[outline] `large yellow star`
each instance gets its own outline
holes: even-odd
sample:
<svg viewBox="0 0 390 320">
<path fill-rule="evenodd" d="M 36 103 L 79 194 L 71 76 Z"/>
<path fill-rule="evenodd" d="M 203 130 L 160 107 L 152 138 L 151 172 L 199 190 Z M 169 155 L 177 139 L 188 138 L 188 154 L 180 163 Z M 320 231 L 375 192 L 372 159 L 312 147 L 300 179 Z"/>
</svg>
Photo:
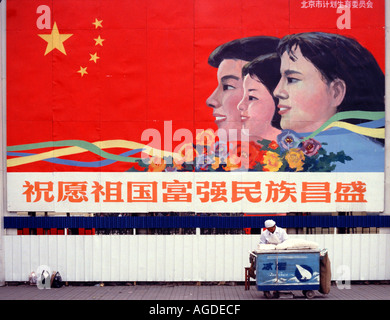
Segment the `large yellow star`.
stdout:
<svg viewBox="0 0 390 320">
<path fill-rule="evenodd" d="M 54 23 L 51 34 L 38 34 L 38 36 L 45 40 L 47 44 L 46 50 L 44 55 L 46 55 L 54 49 L 58 50 L 62 53 L 66 55 L 66 52 L 63 43 L 65 41 L 73 35 L 74 34 L 60 34 L 57 25 L 55 21 Z"/>
</svg>

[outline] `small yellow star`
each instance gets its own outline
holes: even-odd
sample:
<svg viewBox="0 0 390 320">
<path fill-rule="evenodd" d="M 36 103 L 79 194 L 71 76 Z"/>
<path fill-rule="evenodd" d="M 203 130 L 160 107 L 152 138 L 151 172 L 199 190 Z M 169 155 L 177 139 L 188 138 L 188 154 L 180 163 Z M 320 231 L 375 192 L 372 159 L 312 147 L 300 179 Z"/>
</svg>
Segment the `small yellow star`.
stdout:
<svg viewBox="0 0 390 320">
<path fill-rule="evenodd" d="M 94 25 L 95 25 L 95 29 L 98 29 L 96 28 L 100 27 L 102 28 L 102 24 L 103 20 L 99 20 L 95 18 L 95 22 L 91 23 Z"/>
<path fill-rule="evenodd" d="M 45 51 L 44 55 L 46 55 L 50 52 L 55 49 L 59 50 L 62 53 L 66 55 L 66 52 L 63 43 L 65 41 L 73 35 L 74 34 L 60 34 L 57 25 L 55 21 L 52 29 L 51 34 L 38 34 L 38 36 L 45 40 L 47 43 L 46 51 Z"/>
<path fill-rule="evenodd" d="M 97 63 L 97 59 L 99 59 L 101 58 L 97 56 L 97 52 L 93 53 L 95 54 L 90 54 L 91 57 L 89 61 L 95 61 L 93 62 Z"/>
<path fill-rule="evenodd" d="M 78 71 L 77 72 L 81 74 L 81 78 L 82 76 L 83 78 L 84 74 L 88 74 L 87 69 L 87 67 L 84 68 L 80 66 L 80 70 Z"/>
<path fill-rule="evenodd" d="M 102 39 L 99 34 L 98 38 L 94 39 L 95 41 L 95 46 L 99 45 L 102 46 L 103 46 L 103 41 L 105 41 L 105 39 Z"/>
</svg>

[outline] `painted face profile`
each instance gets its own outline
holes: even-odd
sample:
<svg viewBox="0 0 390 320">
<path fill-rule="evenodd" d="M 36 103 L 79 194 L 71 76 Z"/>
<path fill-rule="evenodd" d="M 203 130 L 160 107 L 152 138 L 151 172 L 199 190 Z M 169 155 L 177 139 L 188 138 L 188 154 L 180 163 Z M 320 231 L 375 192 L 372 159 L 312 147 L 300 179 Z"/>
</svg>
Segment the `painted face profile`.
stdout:
<svg viewBox="0 0 390 320">
<path fill-rule="evenodd" d="M 208 58 L 208 64 L 213 67 L 218 69 L 217 73 L 218 85 L 214 91 L 207 100 L 206 104 L 213 109 L 213 115 L 219 131 L 218 136 L 223 139 L 223 134 L 226 134 L 226 139 L 233 140 L 236 135 L 237 140 L 241 140 L 241 114 L 237 107 L 243 96 L 242 79 L 242 69 L 244 65 L 261 55 L 277 52 L 276 51 L 280 38 L 265 36 L 252 36 L 229 41 L 220 45 L 212 51 Z"/>
<path fill-rule="evenodd" d="M 290 55 L 285 51 L 281 57 L 281 78 L 277 86 L 274 91 L 274 95 L 279 99 L 278 112 L 281 116 L 281 125 L 282 129 L 290 129 L 299 132 L 311 132 L 317 129 L 336 113 L 338 107 L 344 98 L 345 94 L 345 84 L 342 80 L 338 79 L 331 81 L 327 81 L 321 73 L 313 64 L 313 63 L 304 57 L 299 46 L 296 46 L 293 52 L 295 59 L 291 59 Z"/>
<path fill-rule="evenodd" d="M 273 140 L 281 132 L 270 124 L 272 120 L 275 112 L 275 102 L 271 94 L 265 85 L 254 75 L 247 74 L 244 79 L 243 84 L 243 89 L 244 91 L 243 98 L 239 104 L 238 107 L 241 113 L 242 128 L 247 130 L 243 130 L 243 134 L 248 133 L 250 142 L 264 139 Z"/>
<path fill-rule="evenodd" d="M 236 108 L 242 98 L 243 94 L 242 67 L 245 65 L 246 61 L 238 59 L 225 59 L 219 65 L 217 74 L 218 84 L 214 91 L 207 100 L 206 103 L 209 107 L 213 108 L 213 115 L 215 119 L 215 123 L 218 125 L 218 129 L 230 130 L 235 129 L 239 135 L 241 128 L 241 116 L 240 111 Z"/>
</svg>

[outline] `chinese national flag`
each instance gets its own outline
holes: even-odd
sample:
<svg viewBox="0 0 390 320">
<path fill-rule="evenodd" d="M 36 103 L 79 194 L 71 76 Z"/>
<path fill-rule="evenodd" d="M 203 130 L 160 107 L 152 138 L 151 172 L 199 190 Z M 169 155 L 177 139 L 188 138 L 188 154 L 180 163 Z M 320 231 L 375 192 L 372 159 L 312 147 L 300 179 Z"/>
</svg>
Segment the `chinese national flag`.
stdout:
<svg viewBox="0 0 390 320">
<path fill-rule="evenodd" d="M 73 140 L 89 142 L 104 141 L 117 139 L 140 142 L 142 133 L 146 128 L 154 128 L 160 131 L 163 139 L 164 121 L 172 121 L 172 131 L 182 128 L 190 129 L 195 136 L 195 129 L 217 129 L 211 110 L 205 102 L 216 86 L 216 70 L 207 64 L 208 55 L 222 43 L 245 36 L 264 35 L 281 37 L 289 33 L 315 30 L 322 31 L 336 30 L 334 9 L 321 11 L 329 20 L 312 18 L 309 11 L 300 11 L 301 1 L 217 0 L 171 0 L 157 1 L 129 0 L 7 0 L 7 146 L 46 143 L 39 148 L 25 153 L 35 154 L 56 149 L 52 142 Z M 364 30 L 365 15 L 384 17 L 382 8 L 385 2 L 377 0 L 372 11 L 359 11 L 353 18 L 358 27 L 344 32 L 349 35 L 354 35 L 372 51 L 382 66 L 384 65 L 384 45 L 371 35 L 376 33 L 384 36 L 384 19 L 370 19 L 374 23 Z M 80 167 L 60 164 L 53 162 L 38 161 L 8 168 L 8 171 L 34 172 L 47 171 L 126 171 L 133 165 L 125 162 L 116 162 L 104 167 Z M 103 160 L 100 155 L 88 152 L 65 155 L 61 159 L 89 162 Z M 118 155 L 126 150 L 113 148 L 105 151 Z M 301 19 L 304 14 L 307 18 L 306 23 Z M 17 155 L 8 155 L 11 159 Z"/>
<path fill-rule="evenodd" d="M 7 42 L 8 70 L 7 74 L 8 88 L 8 146 L 50 141 L 79 140 L 91 142 L 118 139 L 141 142 L 141 133 L 147 128 L 155 128 L 163 134 L 163 121 L 172 121 L 174 130 L 178 128 L 194 129 L 194 86 L 193 1 L 153 1 L 149 6 L 147 1 L 109 0 L 105 1 L 57 0 L 47 2 L 43 5 L 42 1 L 12 1 L 7 2 Z M 11 171 L 33 171 L 80 170 L 80 168 L 45 162 L 38 162 L 8 169 Z M 210 112 L 204 103 L 196 117 L 209 127 L 215 127 Z M 88 153 L 77 154 L 77 161 L 97 161 L 101 159 L 99 155 Z M 130 163 L 118 163 L 110 166 L 109 170 L 124 171 L 130 167 Z M 100 170 L 95 168 L 82 168 L 82 172 Z M 121 150 L 109 150 L 119 154 Z M 202 61 L 207 65 L 207 56 Z"/>
</svg>

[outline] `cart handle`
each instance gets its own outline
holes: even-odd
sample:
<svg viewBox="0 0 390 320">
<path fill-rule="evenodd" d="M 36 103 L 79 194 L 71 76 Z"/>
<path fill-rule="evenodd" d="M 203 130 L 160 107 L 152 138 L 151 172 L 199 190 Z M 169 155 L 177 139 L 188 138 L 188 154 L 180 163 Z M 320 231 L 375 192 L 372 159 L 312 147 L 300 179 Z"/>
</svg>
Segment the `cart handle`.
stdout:
<svg viewBox="0 0 390 320">
<path fill-rule="evenodd" d="M 257 258 L 257 257 L 253 252 L 249 251 L 248 250 L 249 254 L 250 254 Z"/>
</svg>

